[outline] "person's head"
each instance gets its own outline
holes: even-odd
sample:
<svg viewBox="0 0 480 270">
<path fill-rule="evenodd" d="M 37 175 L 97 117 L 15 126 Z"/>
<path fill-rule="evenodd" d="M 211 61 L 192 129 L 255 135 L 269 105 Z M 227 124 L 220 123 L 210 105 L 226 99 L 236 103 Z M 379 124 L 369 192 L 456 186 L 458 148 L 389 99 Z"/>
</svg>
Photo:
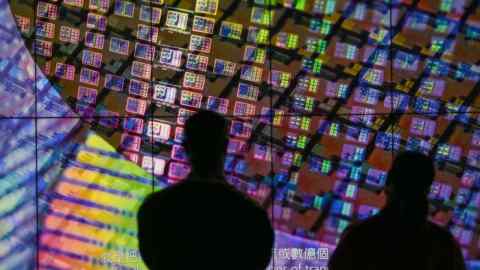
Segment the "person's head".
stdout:
<svg viewBox="0 0 480 270">
<path fill-rule="evenodd" d="M 189 269 L 230 270 L 262 270 L 266 269 L 271 259 L 274 240 L 274 232 L 266 212 L 252 201 L 225 184 L 208 182 L 191 182 L 187 185 L 178 185 L 177 188 L 154 194 L 148 197 L 142 205 L 138 213 L 138 234 L 140 254 L 149 270 L 185 270 Z"/>
<path fill-rule="evenodd" d="M 210 176 L 213 174 L 217 174 L 223 170 L 224 159 L 228 142 L 228 123 L 226 119 L 217 113 L 210 111 L 203 110 L 196 113 L 187 119 L 185 126 L 183 146 L 192 165 L 192 169 L 198 174 L 202 176 Z"/>
<path fill-rule="evenodd" d="M 435 176 L 435 170 L 433 160 L 429 157 L 421 153 L 409 151 L 405 151 L 397 155 L 388 174 L 386 184 L 386 191 L 388 203 L 395 205 L 400 205 L 404 208 L 414 211 L 417 209 L 425 211 L 425 203 L 428 208 L 427 198 Z"/>
</svg>

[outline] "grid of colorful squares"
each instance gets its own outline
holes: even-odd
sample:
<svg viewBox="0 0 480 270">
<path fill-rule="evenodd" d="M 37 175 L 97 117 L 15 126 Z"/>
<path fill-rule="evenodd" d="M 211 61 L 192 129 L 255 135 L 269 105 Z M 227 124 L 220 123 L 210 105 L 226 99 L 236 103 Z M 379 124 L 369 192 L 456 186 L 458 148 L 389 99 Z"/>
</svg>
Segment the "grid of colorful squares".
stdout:
<svg viewBox="0 0 480 270">
<path fill-rule="evenodd" d="M 377 209 L 363 205 L 356 209 L 354 203 L 362 186 L 375 190 L 385 184 L 385 169 L 356 166 L 368 157 L 367 145 L 372 141 L 376 149 L 397 151 L 402 147 L 427 153 L 434 149 L 435 159 L 461 163 L 464 156 L 469 166 L 477 166 L 480 153 L 473 141 L 467 154 L 461 146 L 445 142 L 435 147 L 437 122 L 428 117 L 444 111 L 452 113 L 474 110 L 474 106 L 465 106 L 455 97 L 442 101 L 448 91 L 446 76 L 471 83 L 479 79 L 479 67 L 475 64 L 453 64 L 446 60 L 455 53 L 455 39 L 450 37 L 457 32 L 465 9 L 452 1 L 439 1 L 439 9 L 447 15 L 435 17 L 412 7 L 398 29 L 389 26 L 391 22 L 400 22 L 400 12 L 381 2 L 374 8 L 364 3 L 347 0 L 342 8 L 334 1 L 315 0 L 311 11 L 306 10 L 309 1 L 290 0 L 276 1 L 255 0 L 249 10 L 249 21 L 219 20 L 222 10 L 218 0 L 196 0 L 192 11 L 173 7 L 160 0 L 137 3 L 124 0 L 68 0 L 61 3 L 38 1 L 34 49 L 37 56 L 49 59 L 54 55 L 56 32 L 63 45 L 83 44 L 76 63 L 50 62 L 44 66 L 44 73 L 55 79 L 77 82 L 75 110 L 88 121 L 95 121 L 94 116 L 102 116 L 98 124 L 110 130 L 121 131 L 119 149 L 129 159 L 155 175 L 171 183 L 183 179 L 190 169 L 181 145 L 184 120 L 201 107 L 232 117 L 226 171 L 239 183 L 247 168 L 242 158 L 258 123 L 284 129 L 280 162 L 282 169 L 271 178 L 265 177 L 265 182 L 280 182 L 290 187 L 281 195 L 291 202 L 296 195 L 304 197 L 303 207 L 320 210 L 328 204 L 324 196 L 296 191 L 300 167 L 306 166 L 309 172 L 327 176 L 336 170 L 336 178 L 351 182 L 334 181 L 333 190 L 340 198 L 331 203 L 331 213 L 337 217 L 327 220 L 327 232 L 334 236 L 322 240 L 334 243 L 354 213 L 363 217 L 374 213 Z M 314 136 L 339 138 L 342 134 L 347 142 L 340 147 L 339 162 L 319 155 L 304 156 Z M 308 36 L 301 36 L 293 30 L 275 29 L 273 22 L 282 17 L 278 9 L 298 12 L 307 18 L 302 23 L 308 27 Z M 385 120 L 375 115 L 383 112 L 414 113 L 407 128 L 407 137 L 398 129 L 379 130 Z M 78 27 L 57 24 L 63 5 L 87 11 L 85 33 Z M 457 204 L 479 202 L 480 195 L 469 191 L 480 174 L 475 169 L 464 174 Z M 235 82 L 232 97 L 207 95 L 209 80 L 216 76 L 230 78 Z M 420 48 L 412 46 L 397 31 L 422 31 L 433 24 L 435 34 L 428 44 Z M 220 41 L 241 46 L 241 62 L 215 56 L 215 44 Z M 128 37 L 109 34 L 109 26 L 119 19 L 135 20 L 135 31 Z M 272 162 L 276 151 L 261 141 L 252 144 L 253 159 L 264 162 Z M 121 111 L 115 111 L 99 102 L 104 91 L 112 91 L 126 97 Z M 129 60 L 129 67 L 122 73 L 110 72 L 103 58 L 107 53 Z M 409 79 L 392 81 L 393 75 L 386 71 L 389 65 L 398 72 L 416 72 L 423 67 L 427 74 L 416 83 Z M 456 235 L 466 248 L 474 242 L 472 230 L 466 225 L 473 218 L 467 215 L 465 224 L 454 227 Z M 449 203 L 453 187 L 437 181 L 432 190 L 432 199 Z M 162 32 L 188 35 L 188 43 L 183 47 L 166 45 L 161 39 Z M 320 112 L 327 114 L 335 102 L 346 107 L 345 118 L 332 120 L 313 116 Z M 258 101 L 268 99 L 267 89 L 277 94 L 292 93 L 277 108 Z M 479 40 L 480 30 L 476 23 L 463 24 L 465 37 L 475 42 Z M 175 111 L 173 122 L 152 116 L 149 111 L 152 107 Z M 159 70 L 176 71 L 181 77 L 176 81 L 156 80 L 155 72 Z M 272 68 L 270 56 L 276 61 L 298 61 L 297 70 Z M 151 143 L 171 146 L 170 156 L 154 154 L 148 151 Z M 21 31 L 27 34 L 30 30 L 31 18 L 17 15 L 17 22 Z M 368 34 L 357 32 L 345 17 L 367 24 Z M 467 123 L 475 120 L 466 115 L 448 116 L 451 120 Z M 285 221 L 292 217 L 291 211 L 280 211 L 274 216 Z M 314 238 L 310 232 L 291 230 L 294 234 Z M 410 1 L 393 1 L 400 7 L 410 7 Z M 472 201 L 464 202 L 462 193 L 471 195 Z M 408 93 L 412 88 L 419 88 L 415 96 Z M 250 191 L 260 197 L 262 190 Z M 396 46 L 391 56 L 389 46 Z M 275 4 L 277 9 L 270 8 L 269 3 Z M 112 8 L 114 15 L 107 15 Z M 385 90 L 386 83 L 392 90 Z"/>
</svg>

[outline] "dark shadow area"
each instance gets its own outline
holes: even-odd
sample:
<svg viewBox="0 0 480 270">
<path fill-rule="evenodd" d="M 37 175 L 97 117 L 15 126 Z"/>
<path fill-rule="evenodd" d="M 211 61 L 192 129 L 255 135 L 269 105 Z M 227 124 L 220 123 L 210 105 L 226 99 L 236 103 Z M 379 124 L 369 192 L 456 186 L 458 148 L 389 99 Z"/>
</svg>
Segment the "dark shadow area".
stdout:
<svg viewBox="0 0 480 270">
<path fill-rule="evenodd" d="M 185 180 L 148 196 L 138 212 L 139 249 L 143 260 L 151 270 L 178 269 L 219 269 L 258 270 L 267 268 L 271 258 L 274 240 L 274 232 L 266 212 L 254 202 L 226 182 L 223 173 L 224 158 L 228 139 L 228 122 L 217 113 L 202 111 L 187 119 L 184 136 L 184 146 L 192 166 L 190 176 Z"/>
<path fill-rule="evenodd" d="M 455 269 L 461 270 L 466 269 L 460 248 L 451 234 L 445 229 L 427 220 L 429 207 L 427 196 L 434 179 L 435 171 L 432 159 L 422 154 L 414 152 L 403 152 L 397 156 L 388 174 L 386 186 L 387 204 L 378 214 L 358 224 L 353 225 L 346 229 L 334 253 L 330 259 L 329 270 L 364 269 L 440 269 L 444 270 Z"/>
</svg>

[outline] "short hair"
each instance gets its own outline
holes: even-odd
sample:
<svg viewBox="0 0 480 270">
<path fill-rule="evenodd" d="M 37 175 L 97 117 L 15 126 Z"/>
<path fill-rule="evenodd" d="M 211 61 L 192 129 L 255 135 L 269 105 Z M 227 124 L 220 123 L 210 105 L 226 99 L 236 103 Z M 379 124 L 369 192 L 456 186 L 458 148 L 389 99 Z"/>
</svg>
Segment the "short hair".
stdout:
<svg viewBox="0 0 480 270">
<path fill-rule="evenodd" d="M 188 118 L 185 124 L 184 137 L 183 144 L 187 151 L 187 152 L 202 155 L 208 154 L 208 156 L 217 155 L 225 151 L 226 142 L 228 141 L 228 121 L 221 115 L 215 112 L 205 110 L 201 110 Z"/>
<path fill-rule="evenodd" d="M 207 175 L 218 168 L 227 150 L 228 140 L 228 121 L 218 113 L 209 111 L 202 110 L 187 119 L 184 132 L 183 145 L 192 166 L 194 168 L 198 175 Z"/>
<path fill-rule="evenodd" d="M 386 186 L 394 186 L 397 195 L 404 197 L 416 197 L 423 196 L 429 191 L 435 176 L 435 169 L 433 159 L 419 152 L 409 151 L 405 151 L 398 154 L 395 158 L 391 168 L 388 173 Z"/>
<path fill-rule="evenodd" d="M 143 260 L 150 270 L 210 269 L 215 270 L 225 269 L 240 270 L 262 270 L 267 267 L 271 259 L 274 240 L 274 232 L 266 212 L 253 201 L 227 184 L 191 181 L 172 186 L 148 196 L 140 208 L 138 214 L 138 227 L 139 249 Z"/>
</svg>

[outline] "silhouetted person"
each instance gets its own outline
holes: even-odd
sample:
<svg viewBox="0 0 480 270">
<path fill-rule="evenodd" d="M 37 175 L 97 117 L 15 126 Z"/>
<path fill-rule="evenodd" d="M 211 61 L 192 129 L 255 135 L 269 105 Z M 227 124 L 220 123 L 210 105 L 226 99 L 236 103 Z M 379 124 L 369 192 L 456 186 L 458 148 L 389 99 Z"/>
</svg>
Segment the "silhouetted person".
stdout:
<svg viewBox="0 0 480 270">
<path fill-rule="evenodd" d="M 185 127 L 184 146 L 192 166 L 191 172 L 188 178 L 180 183 L 148 196 L 140 208 L 138 215 L 138 227 L 139 247 L 142 258 L 150 270 L 197 270 L 233 269 L 244 270 L 256 270 L 265 269 L 269 264 L 273 249 L 274 233 L 266 212 L 254 202 L 226 182 L 223 175 L 224 161 L 228 139 L 227 121 L 217 113 L 202 111 L 188 118 Z"/>
<path fill-rule="evenodd" d="M 352 269 L 371 270 L 404 270 L 408 269 L 449 270 L 466 270 L 461 250 L 455 240 L 447 230 L 427 220 L 428 212 L 428 195 L 435 173 L 433 162 L 430 158 L 422 154 L 413 152 L 403 152 L 397 156 L 388 174 L 386 185 L 387 204 L 378 214 L 360 223 L 347 228 L 329 262 L 329 270 L 348 270 Z"/>
</svg>

